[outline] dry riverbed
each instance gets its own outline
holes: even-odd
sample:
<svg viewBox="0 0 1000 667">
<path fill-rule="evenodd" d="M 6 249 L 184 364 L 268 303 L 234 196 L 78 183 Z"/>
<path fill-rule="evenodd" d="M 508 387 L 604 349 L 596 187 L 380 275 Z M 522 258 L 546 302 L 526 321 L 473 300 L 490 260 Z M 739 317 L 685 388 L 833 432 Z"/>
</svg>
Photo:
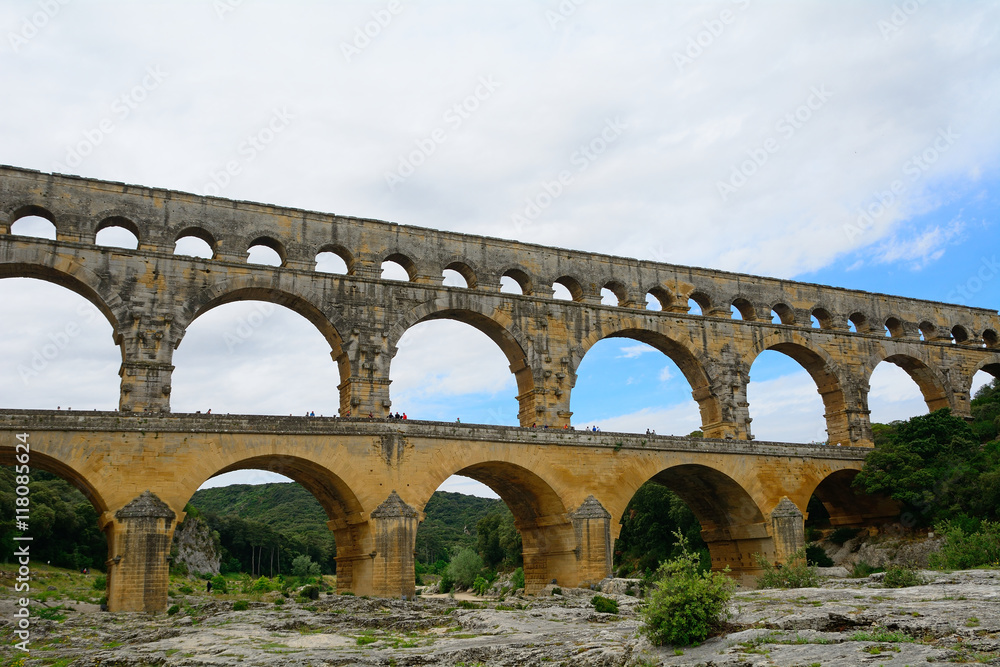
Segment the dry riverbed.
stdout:
<svg viewBox="0 0 1000 667">
<path fill-rule="evenodd" d="M 318 600 L 275 605 L 272 597 L 250 602 L 248 610 L 234 611 L 233 601 L 196 595 L 173 598 L 181 609 L 176 615 L 109 614 L 88 603 L 47 598 L 50 609 L 62 605 L 52 620 L 33 618 L 30 659 L 22 663 L 15 662 L 24 655 L 13 649 L 13 593 L 5 586 L 0 601 L 0 635 L 4 665 L 261 665 L 491 665 L 775 665 L 780 666 L 923 665 L 929 662 L 973 662 L 1000 664 L 1000 570 L 947 573 L 925 572 L 928 584 L 904 589 L 882 589 L 876 580 L 826 579 L 823 588 L 786 590 L 742 590 L 735 596 L 729 632 L 692 648 L 653 647 L 639 636 L 638 598 L 611 594 L 620 604 L 619 615 L 597 614 L 589 603 L 594 591 L 563 588 L 563 594 L 501 600 L 456 600 L 441 596 L 407 601 L 324 595 Z"/>
</svg>

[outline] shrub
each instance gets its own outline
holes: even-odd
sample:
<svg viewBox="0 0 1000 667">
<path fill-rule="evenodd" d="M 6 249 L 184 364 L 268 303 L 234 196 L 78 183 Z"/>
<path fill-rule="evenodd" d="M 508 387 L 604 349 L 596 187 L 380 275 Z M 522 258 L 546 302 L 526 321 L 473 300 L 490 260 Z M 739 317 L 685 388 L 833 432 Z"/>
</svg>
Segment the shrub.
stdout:
<svg viewBox="0 0 1000 667">
<path fill-rule="evenodd" d="M 790 556 L 784 565 L 773 565 L 763 556 L 759 554 L 755 555 L 758 565 L 763 571 L 757 582 L 757 588 L 794 588 L 817 587 L 819 583 L 819 576 L 814 567 L 808 566 L 804 548 L 798 550 Z"/>
<path fill-rule="evenodd" d="M 249 606 L 247 600 L 236 600 L 233 605 L 233 611 L 242 611 L 247 610 Z"/>
<path fill-rule="evenodd" d="M 250 587 L 250 592 L 255 593 L 265 593 L 273 590 L 272 583 L 268 577 L 262 576 L 255 580 Z"/>
<path fill-rule="evenodd" d="M 616 600 L 599 595 L 594 595 L 591 600 L 591 603 L 597 612 L 601 613 L 618 614 L 618 604 Z"/>
<path fill-rule="evenodd" d="M 887 568 L 884 576 L 882 580 L 882 586 L 888 588 L 900 588 L 921 585 L 925 583 L 923 579 L 913 568 L 899 565 L 892 565 Z"/>
<path fill-rule="evenodd" d="M 551 591 L 552 596 L 553 595 L 562 595 L 562 591 L 561 587 L 555 586 L 554 586 Z"/>
<path fill-rule="evenodd" d="M 300 555 L 293 560 L 292 567 L 293 575 L 297 577 L 302 578 L 317 576 L 321 574 L 321 569 L 319 564 L 312 561 L 310 556 L 306 555 Z"/>
<path fill-rule="evenodd" d="M 933 567 L 940 569 L 966 569 L 991 565 L 995 566 L 1000 560 L 1000 522 L 983 521 L 976 530 L 970 531 L 950 520 L 937 525 L 935 529 L 944 536 L 944 543 L 940 551 L 930 555 L 930 562 Z"/>
<path fill-rule="evenodd" d="M 483 567 L 483 560 L 475 551 L 470 548 L 463 548 L 456 553 L 449 564 L 447 569 L 447 573 L 454 584 L 466 589 L 470 588 Z"/>
<path fill-rule="evenodd" d="M 224 594 L 228 592 L 228 588 L 227 581 L 222 575 L 216 575 L 211 579 L 212 591 L 216 593 L 222 593 Z"/>
<path fill-rule="evenodd" d="M 107 586 L 107 581 L 106 576 L 103 575 L 96 577 L 93 583 L 92 588 L 98 591 L 102 591 L 106 590 Z"/>
<path fill-rule="evenodd" d="M 310 599 L 311 600 L 318 600 L 320 591 L 318 586 L 314 585 L 309 585 L 304 587 L 300 592 L 301 597 Z"/>
<path fill-rule="evenodd" d="M 474 581 L 472 587 L 473 591 L 478 595 L 482 596 L 486 594 L 490 587 L 490 582 L 483 577 L 478 575 Z"/>
<path fill-rule="evenodd" d="M 854 578 L 865 578 L 874 573 L 882 571 L 882 568 L 874 567 L 863 561 L 859 561 L 854 565 L 851 576 Z"/>
<path fill-rule="evenodd" d="M 454 583 L 450 575 L 446 572 L 442 574 L 439 582 L 439 593 L 448 593 L 452 590 Z"/>
<path fill-rule="evenodd" d="M 523 589 L 525 585 L 525 580 L 523 568 L 519 567 L 513 572 L 511 579 L 511 585 L 514 590 Z"/>
<path fill-rule="evenodd" d="M 180 609 L 179 605 L 175 604 L 174 603 L 167 611 L 168 616 L 172 616 L 176 614 L 180 611 Z"/>
<path fill-rule="evenodd" d="M 830 542 L 842 546 L 847 541 L 859 535 L 860 529 L 848 527 L 839 527 L 833 531 L 829 538 Z"/>
<path fill-rule="evenodd" d="M 822 567 L 831 567 L 835 564 L 823 548 L 819 545 L 815 544 L 811 544 L 806 547 L 805 556 L 808 565 Z"/>
<path fill-rule="evenodd" d="M 700 554 L 689 550 L 686 538 L 678 530 L 675 535 L 680 553 L 677 557 L 663 562 L 657 572 L 658 577 L 648 602 L 641 610 L 643 624 L 640 631 L 656 645 L 668 644 L 683 645 L 704 641 L 712 631 L 718 629 L 728 616 L 727 605 L 736 586 L 735 582 L 727 576 L 728 569 L 724 572 L 700 571 Z"/>
<path fill-rule="evenodd" d="M 281 597 L 280 597 L 275 600 L 274 605 L 277 606 L 281 606 L 285 604 L 285 598 Z"/>
<path fill-rule="evenodd" d="M 189 586 L 186 584 L 182 585 L 178 588 L 178 589 L 180 593 L 188 595 L 193 593 L 193 589 Z"/>
</svg>

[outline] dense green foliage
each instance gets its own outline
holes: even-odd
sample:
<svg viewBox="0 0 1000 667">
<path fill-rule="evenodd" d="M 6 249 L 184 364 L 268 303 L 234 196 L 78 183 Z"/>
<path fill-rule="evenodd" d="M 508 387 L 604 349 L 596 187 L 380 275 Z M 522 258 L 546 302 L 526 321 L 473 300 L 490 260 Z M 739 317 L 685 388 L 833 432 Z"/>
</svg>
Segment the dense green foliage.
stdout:
<svg viewBox="0 0 1000 667">
<path fill-rule="evenodd" d="M 726 608 L 737 584 L 724 572 L 711 572 L 702 570 L 699 554 L 690 550 L 682 533 L 677 531 L 674 551 L 679 555 L 662 563 L 656 574 L 657 580 L 646 604 L 641 609 L 643 624 L 640 630 L 656 645 L 670 644 L 680 646 L 704 641 L 711 633 L 719 628 L 728 616 Z"/>
<path fill-rule="evenodd" d="M 415 551 L 417 559 L 426 564 L 432 564 L 442 559 L 447 560 L 456 548 L 467 547 L 477 547 L 477 527 L 481 519 L 492 514 L 510 514 L 502 500 L 470 496 L 458 493 L 436 491 L 423 509 L 427 518 L 420 524 L 417 535 Z M 512 515 L 509 522 L 513 526 Z"/>
<path fill-rule="evenodd" d="M 31 556 L 33 560 L 76 570 L 87 568 L 103 571 L 108 552 L 106 538 L 98 528 L 96 511 L 83 494 L 62 478 L 33 468 L 30 472 L 30 511 L 28 516 L 29 534 L 33 537 Z M 15 470 L 13 466 L 0 466 L 0 562 L 11 562 L 15 548 L 13 538 L 17 533 L 15 522 Z"/>
<path fill-rule="evenodd" d="M 621 531 L 614 548 L 615 567 L 620 576 L 626 576 L 632 572 L 650 573 L 656 570 L 663 561 L 680 555 L 680 548 L 670 536 L 680 530 L 693 551 L 699 555 L 702 569 L 709 569 L 710 561 L 707 548 L 701 538 L 701 525 L 687 505 L 675 494 L 657 482 L 647 482 L 637 491 L 624 512 Z"/>
<path fill-rule="evenodd" d="M 616 600 L 599 595 L 596 595 L 591 598 L 591 603 L 596 611 L 599 613 L 617 614 L 620 609 Z"/>
<path fill-rule="evenodd" d="M 985 566 L 997 567 L 1000 563 L 1000 522 L 983 521 L 977 526 L 970 529 L 954 522 L 945 521 L 935 526 L 944 538 L 944 544 L 938 553 L 931 554 L 930 561 L 932 566 L 944 569 L 966 569 Z"/>
<path fill-rule="evenodd" d="M 989 419 L 996 412 L 1000 395 L 999 385 L 995 382 L 979 390 L 973 402 L 974 414 L 978 416 L 972 424 L 952 415 L 948 409 L 883 426 L 876 430 L 876 446 L 866 459 L 864 468 L 853 483 L 869 493 L 888 495 L 904 505 L 904 522 L 913 525 L 929 525 L 942 520 L 964 521 L 973 518 L 1000 519 L 1000 441 L 993 440 L 983 443 L 982 437 L 995 437 L 996 418 Z"/>
<path fill-rule="evenodd" d="M 482 572 L 484 565 L 483 560 L 476 551 L 470 548 L 463 548 L 458 551 L 451 560 L 448 566 L 447 571 L 449 578 L 455 585 L 466 589 L 471 588 L 476 578 Z"/>
<path fill-rule="evenodd" d="M 902 565 L 890 565 L 885 571 L 882 581 L 882 586 L 886 588 L 901 588 L 922 585 L 926 582 L 918 573 L 915 568 Z"/>
</svg>

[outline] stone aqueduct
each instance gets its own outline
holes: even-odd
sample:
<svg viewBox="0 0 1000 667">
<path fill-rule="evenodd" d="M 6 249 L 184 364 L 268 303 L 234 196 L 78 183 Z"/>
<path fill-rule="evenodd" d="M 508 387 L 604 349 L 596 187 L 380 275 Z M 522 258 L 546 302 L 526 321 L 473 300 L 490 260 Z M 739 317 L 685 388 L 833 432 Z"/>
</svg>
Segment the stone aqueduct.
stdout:
<svg viewBox="0 0 1000 667">
<path fill-rule="evenodd" d="M 884 500 L 858 496 L 849 485 L 872 441 L 867 404 L 868 378 L 884 360 L 902 367 L 917 382 L 930 410 L 946 407 L 968 417 L 971 381 L 979 369 L 1000 377 L 1000 319 L 995 311 L 534 245 L 0 166 L 0 277 L 32 277 L 67 287 L 95 304 L 110 322 L 122 354 L 120 405 L 114 414 L 7 410 L 0 414 L 0 463 L 13 463 L 16 433 L 28 433 L 33 466 L 59 473 L 78 486 L 98 509 L 109 546 L 109 606 L 114 610 L 165 609 L 168 543 L 188 499 L 209 476 L 244 468 L 272 469 L 299 481 L 321 501 L 338 544 L 338 589 L 377 595 L 412 595 L 414 531 L 433 491 L 451 474 L 464 474 L 490 485 L 510 506 L 523 537 L 527 587 L 535 591 L 553 579 L 570 586 L 591 583 L 608 575 L 620 518 L 636 489 L 651 478 L 666 484 L 688 502 L 701 522 L 714 564 L 748 576 L 755 571 L 754 553 L 780 558 L 802 544 L 803 511 L 814 492 L 840 525 L 858 525 L 892 516 L 895 508 Z M 340 372 L 341 414 L 385 416 L 390 410 L 389 368 L 401 335 L 418 322 L 447 318 L 473 325 L 500 346 L 517 381 L 520 428 L 381 421 L 170 414 L 172 354 L 193 321 L 215 306 L 241 300 L 264 300 L 285 306 L 307 318 L 325 336 Z M 673 359 L 689 382 L 701 412 L 703 439 L 564 431 L 571 418 L 571 395 L 580 361 L 595 343 L 613 336 L 646 342 Z M 813 377 L 825 406 L 829 446 L 753 442 L 746 392 L 750 365 L 764 350 L 777 350 L 797 360 Z M 11 226 L 25 216 L 43 216 L 57 228 L 55 241 L 14 235 Z M 128 229 L 140 241 L 136 250 L 97 246 L 96 234 L 107 226 Z M 206 241 L 214 253 L 211 259 L 175 255 L 174 242 L 189 235 Z M 247 249 L 259 245 L 270 247 L 282 258 L 280 267 L 247 264 Z M 327 251 L 341 256 L 347 275 L 316 272 L 316 255 Z M 410 277 L 405 283 L 380 277 L 385 260 L 398 262 Z M 444 286 L 446 268 L 462 274 L 468 287 Z M 522 295 L 499 291 L 504 275 L 520 284 Z M 553 299 L 550 284 L 566 286 L 573 300 Z M 616 307 L 600 303 L 604 287 L 617 296 Z M 689 313 L 689 298 L 700 304 L 701 314 Z M 646 310 L 647 294 L 662 310 Z"/>
</svg>

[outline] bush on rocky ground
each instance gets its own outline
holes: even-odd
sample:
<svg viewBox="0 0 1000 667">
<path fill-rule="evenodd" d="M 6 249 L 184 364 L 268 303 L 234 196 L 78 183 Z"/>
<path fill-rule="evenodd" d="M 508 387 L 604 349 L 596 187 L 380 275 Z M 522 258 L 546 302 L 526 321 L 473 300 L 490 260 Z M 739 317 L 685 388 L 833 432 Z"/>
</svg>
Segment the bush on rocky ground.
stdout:
<svg viewBox="0 0 1000 667">
<path fill-rule="evenodd" d="M 802 548 L 793 553 L 784 565 L 774 565 L 767 558 L 759 554 L 756 557 L 757 562 L 763 573 L 758 577 L 757 587 L 762 589 L 767 588 L 795 588 L 818 587 L 820 579 L 816 569 L 808 564 L 806 557 L 806 550 Z"/>
<path fill-rule="evenodd" d="M 656 645 L 670 644 L 681 646 L 704 641 L 712 632 L 720 628 L 728 616 L 727 606 L 737 584 L 728 576 L 728 569 L 724 572 L 701 571 L 699 554 L 690 550 L 684 537 L 679 531 L 674 533 L 680 553 L 677 557 L 663 562 L 657 571 L 657 578 L 648 602 L 641 610 L 643 621 L 640 631 Z"/>
</svg>

